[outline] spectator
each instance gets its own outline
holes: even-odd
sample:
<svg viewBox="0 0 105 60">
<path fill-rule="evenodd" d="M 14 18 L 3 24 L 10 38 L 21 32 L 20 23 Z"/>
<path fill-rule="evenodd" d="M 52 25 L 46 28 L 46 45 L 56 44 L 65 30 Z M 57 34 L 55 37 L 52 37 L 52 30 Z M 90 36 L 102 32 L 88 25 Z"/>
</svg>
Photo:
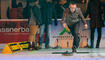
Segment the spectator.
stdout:
<svg viewBox="0 0 105 60">
<path fill-rule="evenodd" d="M 80 7 L 82 11 L 82 12 L 84 15 L 87 9 L 88 0 L 82 0 L 81 3 L 77 3 L 77 7 Z"/>
<path fill-rule="evenodd" d="M 65 10 L 64 4 L 66 3 L 66 0 L 58 0 L 56 5 L 55 6 L 56 10 L 57 18 L 60 18 L 61 19 L 63 15 L 63 11 Z"/>
<path fill-rule="evenodd" d="M 42 40 L 44 33 L 45 28 L 46 30 L 46 35 L 47 33 L 45 43 L 45 48 L 49 48 L 49 44 L 50 36 L 50 30 L 49 30 L 51 26 L 52 22 L 53 15 L 54 17 L 55 25 L 57 25 L 57 20 L 55 7 L 53 3 L 52 4 L 52 0 L 45 0 L 47 1 L 43 1 L 43 3 L 41 5 L 42 19 L 43 19 L 41 27 L 41 31 L 40 36 L 41 40 L 40 38 L 40 44 L 39 42 L 41 48 L 42 46 L 43 38 Z"/>
<path fill-rule="evenodd" d="M 97 27 L 98 36 L 96 46 L 96 48 L 99 48 L 100 43 L 102 35 L 102 28 L 104 25 L 102 18 L 102 9 L 101 8 L 102 4 L 100 0 L 90 0 L 89 4 L 88 5 L 87 11 L 86 12 L 85 17 L 89 14 L 90 19 L 91 18 L 90 22 L 91 34 L 90 41 L 91 39 L 91 44 L 90 48 L 94 48 L 94 36 L 95 30 Z"/>
<path fill-rule="evenodd" d="M 31 15 L 29 25 L 30 30 L 29 37 L 29 42 L 30 42 L 29 46 L 29 50 L 37 49 L 35 46 L 35 38 L 36 40 L 35 35 L 38 30 L 38 28 L 41 23 L 41 13 L 40 9 L 39 2 L 38 0 L 32 0 L 30 1 L 31 3 L 30 2 L 31 10 Z"/>
<path fill-rule="evenodd" d="M 27 5 L 26 6 L 23 10 L 23 15 L 24 19 L 30 19 L 31 10 L 31 6 L 29 5 L 29 1 L 27 1 Z"/>
</svg>

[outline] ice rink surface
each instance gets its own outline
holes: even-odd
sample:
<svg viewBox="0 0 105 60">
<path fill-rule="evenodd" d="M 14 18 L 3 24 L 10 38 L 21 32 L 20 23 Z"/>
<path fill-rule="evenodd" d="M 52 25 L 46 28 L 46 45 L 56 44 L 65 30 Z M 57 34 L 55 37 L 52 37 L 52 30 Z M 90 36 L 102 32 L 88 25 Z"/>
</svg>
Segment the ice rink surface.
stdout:
<svg viewBox="0 0 105 60">
<path fill-rule="evenodd" d="M 105 48 L 95 49 L 81 48 L 76 50 L 78 51 L 76 52 L 90 52 L 88 53 L 75 53 L 71 56 L 64 56 L 61 54 L 51 54 L 54 52 L 64 52 L 68 50 L 69 52 L 73 51 L 70 49 L 43 49 L 36 51 L 37 50 L 31 51 L 23 51 L 11 54 L 0 54 L 0 60 L 59 60 L 57 59 L 62 60 L 105 60 Z"/>
</svg>

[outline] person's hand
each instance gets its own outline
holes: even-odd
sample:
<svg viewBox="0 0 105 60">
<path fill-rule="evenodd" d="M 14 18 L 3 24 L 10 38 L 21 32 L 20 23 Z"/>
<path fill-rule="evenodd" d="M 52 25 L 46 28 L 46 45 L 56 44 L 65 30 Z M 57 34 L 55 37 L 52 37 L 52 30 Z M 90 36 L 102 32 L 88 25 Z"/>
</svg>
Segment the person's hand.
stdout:
<svg viewBox="0 0 105 60">
<path fill-rule="evenodd" d="M 67 24 L 65 23 L 63 23 L 63 27 L 66 28 L 67 26 Z"/>
<path fill-rule="evenodd" d="M 87 18 L 84 20 L 91 20 L 91 18 Z"/>
<path fill-rule="evenodd" d="M 63 22 L 63 26 L 69 33 L 70 31 L 70 30 L 65 22 L 64 24 Z"/>
<path fill-rule="evenodd" d="M 84 28 L 87 29 L 88 27 L 87 23 L 86 25 L 85 23 Z"/>
</svg>

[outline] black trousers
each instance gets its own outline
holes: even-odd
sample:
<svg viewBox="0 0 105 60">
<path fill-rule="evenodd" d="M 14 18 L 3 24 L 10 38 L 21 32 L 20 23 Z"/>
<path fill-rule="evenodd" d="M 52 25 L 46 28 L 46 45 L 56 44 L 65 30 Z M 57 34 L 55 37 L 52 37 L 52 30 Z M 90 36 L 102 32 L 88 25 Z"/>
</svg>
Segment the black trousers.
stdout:
<svg viewBox="0 0 105 60">
<path fill-rule="evenodd" d="M 102 28 L 97 28 L 97 31 L 98 35 L 97 39 L 96 48 L 99 48 L 100 43 L 102 34 L 101 31 L 102 33 Z M 94 36 L 95 30 L 96 28 L 91 28 L 91 32 L 90 36 L 91 42 L 90 40 L 91 45 L 90 48 L 94 48 Z"/>
<path fill-rule="evenodd" d="M 80 23 L 77 23 L 71 26 L 68 26 L 70 30 L 73 37 L 74 37 L 73 46 L 72 48 L 76 47 L 77 49 L 79 46 L 80 39 L 79 36 L 79 31 Z"/>
</svg>

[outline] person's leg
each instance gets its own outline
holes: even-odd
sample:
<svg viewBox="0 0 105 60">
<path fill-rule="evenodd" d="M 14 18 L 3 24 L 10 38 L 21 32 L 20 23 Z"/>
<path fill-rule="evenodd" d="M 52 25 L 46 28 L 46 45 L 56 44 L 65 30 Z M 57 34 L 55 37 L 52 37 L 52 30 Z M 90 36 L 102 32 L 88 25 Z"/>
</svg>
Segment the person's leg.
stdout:
<svg viewBox="0 0 105 60">
<path fill-rule="evenodd" d="M 29 43 L 29 48 L 31 51 L 34 47 L 35 49 L 35 35 L 37 31 L 38 27 L 39 26 L 30 26 L 30 28 L 29 39 L 30 45 Z"/>
<path fill-rule="evenodd" d="M 74 35 L 73 33 L 74 38 L 73 47 L 74 47 L 78 48 L 79 46 L 80 39 L 79 36 L 79 28 L 80 26 L 78 22 L 74 27 Z"/>
<path fill-rule="evenodd" d="M 80 47 L 79 46 L 79 44 L 80 40 L 78 35 L 79 29 L 79 24 L 80 23 L 76 24 L 71 27 L 69 27 L 70 30 L 73 37 L 74 37 L 73 41 L 74 39 L 73 44 L 72 51 L 73 53 L 76 52 L 76 48 Z"/>
<path fill-rule="evenodd" d="M 39 47 L 42 48 L 43 38 L 45 27 L 45 25 L 41 25 L 40 27 L 40 31 L 39 42 Z"/>
<path fill-rule="evenodd" d="M 76 51 L 76 35 L 75 37 L 76 33 L 73 31 L 75 30 L 74 25 L 73 27 L 69 27 L 70 30 L 73 37 L 74 37 L 73 41 L 72 52 L 75 53 Z"/>
<path fill-rule="evenodd" d="M 98 36 L 97 41 L 96 48 L 99 48 L 101 38 L 102 34 L 101 31 L 102 33 L 102 28 L 97 28 Z"/>
<path fill-rule="evenodd" d="M 46 36 L 45 47 L 48 48 L 49 48 L 50 38 L 50 32 L 51 30 L 50 29 L 51 25 L 47 25 L 46 28 Z"/>
<path fill-rule="evenodd" d="M 94 48 L 94 36 L 95 28 L 91 28 L 90 40 L 91 46 L 90 44 L 90 48 Z"/>
<path fill-rule="evenodd" d="M 74 27 L 72 25 L 71 27 L 69 26 L 70 31 L 73 37 L 74 37 Z M 73 43 L 72 50 L 73 48 L 75 44 L 74 45 L 74 40 L 73 38 Z"/>
</svg>

